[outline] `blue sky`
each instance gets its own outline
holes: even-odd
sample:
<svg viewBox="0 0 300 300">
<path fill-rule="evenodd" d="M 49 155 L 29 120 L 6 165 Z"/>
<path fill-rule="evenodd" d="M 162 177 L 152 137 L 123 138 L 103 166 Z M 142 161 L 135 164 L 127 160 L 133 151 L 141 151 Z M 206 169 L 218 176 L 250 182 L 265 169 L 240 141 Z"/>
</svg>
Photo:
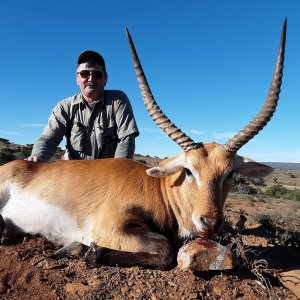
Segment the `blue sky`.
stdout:
<svg viewBox="0 0 300 300">
<path fill-rule="evenodd" d="M 205 1 L 197 0 L 186 1 L 168 0 L 100 1 L 57 1 L 10 0 L 0 2 L 0 33 L 1 38 L 0 57 L 2 57 L 0 77 L 1 86 L 0 137 L 22 144 L 31 144 L 38 138 L 55 104 L 59 101 L 78 92 L 75 77 L 76 59 L 79 53 L 87 49 L 97 50 L 105 57 L 109 76 L 108 89 L 120 89 L 127 93 L 131 101 L 141 134 L 137 139 L 136 152 L 164 158 L 178 153 L 182 150 L 158 128 L 146 112 L 136 80 L 124 30 L 127 25 L 131 33 L 153 93 L 160 106 L 168 117 L 187 134 L 196 141 L 202 141 L 224 143 L 247 124 L 260 109 L 267 94 L 275 63 L 283 21 L 288 17 L 288 26 L 284 75 L 279 105 L 273 118 L 264 129 L 241 149 L 238 153 L 259 161 L 300 162 L 300 98 L 299 94 L 300 80 L 300 0 Z"/>
</svg>

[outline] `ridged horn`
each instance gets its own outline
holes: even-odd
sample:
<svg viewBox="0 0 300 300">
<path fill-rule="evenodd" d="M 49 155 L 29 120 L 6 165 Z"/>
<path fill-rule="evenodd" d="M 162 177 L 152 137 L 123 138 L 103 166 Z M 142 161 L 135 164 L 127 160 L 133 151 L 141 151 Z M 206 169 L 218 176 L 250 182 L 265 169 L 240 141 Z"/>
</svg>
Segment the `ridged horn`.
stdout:
<svg viewBox="0 0 300 300">
<path fill-rule="evenodd" d="M 261 110 L 250 123 L 246 126 L 238 133 L 227 142 L 223 145 L 226 150 L 236 153 L 238 150 L 263 129 L 267 124 L 272 117 L 276 109 L 278 103 L 283 73 L 284 59 L 285 47 L 286 35 L 287 19 L 285 19 L 283 26 L 279 49 L 278 53 L 274 72 L 269 91 L 264 104 Z"/>
<path fill-rule="evenodd" d="M 142 67 L 139 59 L 133 42 L 130 33 L 126 27 L 126 32 L 130 49 L 131 55 L 133 60 L 135 71 L 144 103 L 148 112 L 154 121 L 158 126 L 161 129 L 174 141 L 186 152 L 203 146 L 201 143 L 196 143 L 189 137 L 172 123 L 166 116 L 162 111 L 155 100 L 151 91 Z"/>
</svg>

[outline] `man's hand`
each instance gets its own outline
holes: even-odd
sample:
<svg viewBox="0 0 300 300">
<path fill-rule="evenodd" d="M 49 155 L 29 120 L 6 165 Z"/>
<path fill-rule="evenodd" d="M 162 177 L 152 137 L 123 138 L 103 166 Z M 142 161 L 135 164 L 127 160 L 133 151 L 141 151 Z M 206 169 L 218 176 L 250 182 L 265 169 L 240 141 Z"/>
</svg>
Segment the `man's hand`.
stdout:
<svg viewBox="0 0 300 300">
<path fill-rule="evenodd" d="M 29 156 L 30 157 L 23 159 L 28 161 L 39 162 L 44 161 L 42 158 L 34 155 L 33 155 Z"/>
</svg>

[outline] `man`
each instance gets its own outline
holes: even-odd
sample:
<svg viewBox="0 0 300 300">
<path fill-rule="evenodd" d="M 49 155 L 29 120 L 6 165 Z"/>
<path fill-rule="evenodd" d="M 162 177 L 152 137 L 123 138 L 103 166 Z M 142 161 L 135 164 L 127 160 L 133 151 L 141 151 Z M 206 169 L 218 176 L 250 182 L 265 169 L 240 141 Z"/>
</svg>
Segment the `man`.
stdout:
<svg viewBox="0 0 300 300">
<path fill-rule="evenodd" d="M 103 57 L 99 53 L 92 51 L 85 51 L 78 56 L 77 64 L 76 81 L 82 92 L 73 96 L 63 100 L 56 105 L 41 136 L 34 145 L 30 156 L 27 160 L 36 162 L 39 161 L 47 161 L 55 154 L 57 147 L 65 136 L 67 141 L 66 152 L 69 159 L 90 159 L 119 157 L 128 158 L 132 158 L 135 150 L 135 138 L 139 133 L 133 113 L 131 105 L 127 97 L 122 91 L 114 90 L 104 90 L 108 77 Z"/>
</svg>

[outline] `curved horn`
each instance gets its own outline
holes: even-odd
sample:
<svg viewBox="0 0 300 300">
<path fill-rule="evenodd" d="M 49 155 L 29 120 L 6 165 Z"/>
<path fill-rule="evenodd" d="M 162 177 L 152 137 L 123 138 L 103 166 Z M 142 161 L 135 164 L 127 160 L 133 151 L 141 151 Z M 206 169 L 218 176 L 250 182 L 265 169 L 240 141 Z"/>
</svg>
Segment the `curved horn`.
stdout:
<svg viewBox="0 0 300 300">
<path fill-rule="evenodd" d="M 272 117 L 278 103 L 281 84 L 282 82 L 284 59 L 286 33 L 287 19 L 285 19 L 283 27 L 282 32 L 279 49 L 274 72 L 269 91 L 264 104 L 261 110 L 250 123 L 246 126 L 238 133 L 225 144 L 223 145 L 226 150 L 236 153 L 238 150 L 263 129 L 267 124 Z"/>
<path fill-rule="evenodd" d="M 194 141 L 178 128 L 170 121 L 162 111 L 155 100 L 151 91 L 139 59 L 136 50 L 129 32 L 126 27 L 126 32 L 131 53 L 137 78 L 142 95 L 144 103 L 148 112 L 156 124 L 174 141 L 186 152 L 191 150 L 196 149 L 202 146 L 202 144 L 195 143 Z"/>
</svg>

